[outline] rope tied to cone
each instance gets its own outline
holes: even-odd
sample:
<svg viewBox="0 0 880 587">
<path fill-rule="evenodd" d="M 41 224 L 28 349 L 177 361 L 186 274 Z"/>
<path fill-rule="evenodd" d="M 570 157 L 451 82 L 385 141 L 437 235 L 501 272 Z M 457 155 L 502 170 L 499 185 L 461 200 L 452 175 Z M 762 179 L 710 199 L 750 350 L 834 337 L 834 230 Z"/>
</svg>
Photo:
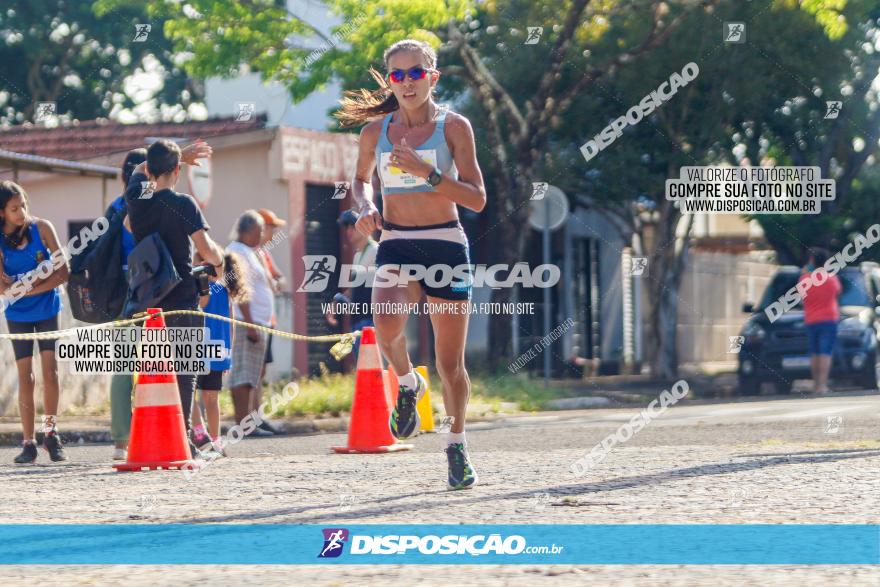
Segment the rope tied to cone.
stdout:
<svg viewBox="0 0 880 587">
<path fill-rule="evenodd" d="M 160 310 L 151 314 L 146 312 L 136 314 L 131 318 L 111 321 L 104 323 L 53 331 L 20 334 L 0 333 L 0 340 L 47 340 L 64 338 L 68 333 L 85 330 L 92 330 L 109 327 L 120 327 L 140 324 L 153 317 L 161 315 L 165 317 L 177 315 L 196 315 L 219 320 L 253 329 L 282 338 L 313 342 L 335 342 L 329 352 L 338 362 L 352 352 L 355 340 L 361 335 L 361 331 L 355 331 L 347 333 L 322 335 L 305 335 L 287 332 L 237 319 L 195 310 Z"/>
</svg>

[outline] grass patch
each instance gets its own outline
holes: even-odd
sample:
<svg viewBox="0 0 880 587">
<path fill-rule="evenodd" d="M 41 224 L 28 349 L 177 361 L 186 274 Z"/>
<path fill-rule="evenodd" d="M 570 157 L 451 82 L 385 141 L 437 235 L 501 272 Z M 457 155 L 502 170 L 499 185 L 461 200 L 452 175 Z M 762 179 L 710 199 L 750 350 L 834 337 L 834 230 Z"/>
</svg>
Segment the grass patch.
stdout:
<svg viewBox="0 0 880 587">
<path fill-rule="evenodd" d="M 478 375 L 471 378 L 472 393 L 468 411 L 469 416 L 486 416 L 499 413 L 529 412 L 541 410 L 547 400 L 565 396 L 564 390 L 544 387 L 541 381 L 507 375 L 496 377 Z M 345 412 L 350 412 L 354 388 L 354 374 L 326 374 L 321 376 L 301 379 L 296 383 L 298 391 L 291 400 L 268 415 L 273 417 L 324 416 L 336 417 Z M 431 372 L 429 378 L 434 414 L 444 414 L 442 391 L 438 374 Z M 264 387 L 263 403 L 270 407 L 274 395 L 282 396 L 286 382 L 276 382 Z M 220 394 L 221 411 L 225 414 L 233 414 L 230 392 L 225 391 Z"/>
<path fill-rule="evenodd" d="M 354 387 L 354 377 L 340 374 L 328 374 L 319 377 L 302 379 L 296 383 L 297 390 L 293 398 L 284 404 L 277 405 L 275 410 L 268 409 L 273 405 L 273 395 L 282 398 L 287 382 L 276 382 L 263 387 L 263 402 L 267 407 L 267 415 L 274 417 L 292 417 L 308 415 L 317 416 L 338 416 L 343 412 L 350 412 Z M 220 395 L 221 412 L 230 415 L 234 413 L 230 391 L 224 390 Z"/>
</svg>

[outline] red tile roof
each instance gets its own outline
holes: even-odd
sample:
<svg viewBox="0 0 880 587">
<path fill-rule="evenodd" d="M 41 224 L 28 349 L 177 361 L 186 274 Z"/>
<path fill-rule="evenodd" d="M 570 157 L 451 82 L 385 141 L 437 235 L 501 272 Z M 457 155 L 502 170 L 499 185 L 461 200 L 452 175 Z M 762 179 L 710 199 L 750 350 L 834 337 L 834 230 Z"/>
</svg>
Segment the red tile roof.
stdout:
<svg viewBox="0 0 880 587">
<path fill-rule="evenodd" d="M 68 125 L 49 128 L 28 124 L 0 130 L 0 149 L 23 153 L 69 160 L 89 159 L 147 146 L 145 139 L 149 137 L 181 138 L 185 139 L 208 138 L 224 135 L 235 134 L 265 128 L 266 115 L 259 115 L 246 122 L 236 122 L 233 117 L 217 117 L 206 120 L 181 123 L 150 123 L 122 124 L 117 122 L 92 120 L 76 122 Z"/>
</svg>

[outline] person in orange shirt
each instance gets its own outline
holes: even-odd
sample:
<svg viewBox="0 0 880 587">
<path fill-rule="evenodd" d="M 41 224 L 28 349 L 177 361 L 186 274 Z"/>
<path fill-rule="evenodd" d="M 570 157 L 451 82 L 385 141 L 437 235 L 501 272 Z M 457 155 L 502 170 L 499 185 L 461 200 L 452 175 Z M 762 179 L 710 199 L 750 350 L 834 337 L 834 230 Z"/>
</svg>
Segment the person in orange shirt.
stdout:
<svg viewBox="0 0 880 587">
<path fill-rule="evenodd" d="M 808 263 L 799 279 L 799 283 L 812 279 L 812 285 L 804 291 L 803 304 L 809 351 L 811 358 L 811 370 L 815 393 L 829 393 L 828 382 L 832 361 L 833 351 L 837 336 L 837 328 L 840 315 L 837 300 L 843 288 L 837 275 L 828 275 L 827 270 L 823 267 L 829 256 L 828 251 L 820 248 L 811 249 Z"/>
</svg>

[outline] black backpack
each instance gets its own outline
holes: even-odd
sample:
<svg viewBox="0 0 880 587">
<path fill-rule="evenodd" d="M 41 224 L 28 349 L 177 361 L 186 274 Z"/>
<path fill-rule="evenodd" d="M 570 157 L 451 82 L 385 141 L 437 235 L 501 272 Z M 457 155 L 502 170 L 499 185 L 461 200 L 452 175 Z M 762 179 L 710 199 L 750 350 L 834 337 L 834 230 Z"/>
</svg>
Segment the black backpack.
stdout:
<svg viewBox="0 0 880 587">
<path fill-rule="evenodd" d="M 182 281 L 174 265 L 173 260 L 166 245 L 158 233 L 153 233 L 139 241 L 128 257 L 129 269 L 129 289 L 123 313 L 128 318 L 136 313 L 143 312 L 150 308 L 161 307 L 162 300 Z"/>
<path fill-rule="evenodd" d="M 72 314 L 75 319 L 89 323 L 101 323 L 118 319 L 121 314 L 127 297 L 128 287 L 127 277 L 122 268 L 122 249 L 121 242 L 125 210 L 117 210 L 111 207 L 105 215 L 109 223 L 108 230 L 78 253 L 70 257 L 70 275 L 67 288 Z"/>
</svg>

